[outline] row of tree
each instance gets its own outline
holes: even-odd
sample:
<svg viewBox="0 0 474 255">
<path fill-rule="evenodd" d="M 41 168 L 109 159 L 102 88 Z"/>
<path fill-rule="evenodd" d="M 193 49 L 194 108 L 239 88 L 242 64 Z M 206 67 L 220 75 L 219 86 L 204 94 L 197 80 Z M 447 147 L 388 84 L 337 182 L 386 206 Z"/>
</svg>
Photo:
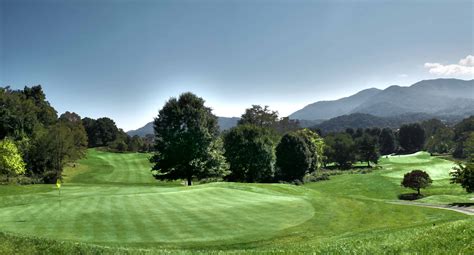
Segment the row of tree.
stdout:
<svg viewBox="0 0 474 255">
<path fill-rule="evenodd" d="M 151 151 L 153 147 L 153 135 L 143 138 L 136 136 L 130 137 L 122 130 L 117 128 L 114 121 L 108 118 L 100 118 L 96 120 L 89 118 L 82 119 L 79 115 L 73 112 L 65 112 L 58 118 L 57 112 L 49 103 L 40 85 L 31 87 L 26 87 L 22 90 L 13 90 L 8 87 L 0 87 L 0 175 L 6 177 L 7 181 L 11 177 L 23 174 L 29 178 L 31 182 L 43 182 L 52 183 L 62 176 L 62 172 L 65 165 L 84 157 L 88 147 L 100 147 L 119 152 L 136 151 L 145 152 Z"/>
<path fill-rule="evenodd" d="M 118 128 L 112 119 L 105 117 L 94 119 L 86 117 L 82 121 L 87 134 L 90 148 L 101 147 L 116 152 L 148 152 L 152 150 L 153 144 L 153 135 L 148 135 L 143 138 L 136 135 L 132 137 L 127 134 L 121 129 Z"/>
<path fill-rule="evenodd" d="M 160 111 L 154 123 L 155 139 L 155 153 L 151 160 L 155 178 L 163 180 L 186 179 L 189 185 L 195 179 L 214 177 L 222 177 L 230 181 L 255 182 L 288 181 L 301 180 L 305 174 L 316 171 L 320 166 L 330 167 L 334 164 L 340 168 L 349 168 L 357 161 L 367 162 L 369 168 L 371 162 L 377 163 L 380 156 L 395 153 L 409 153 L 429 148 L 439 153 L 448 152 L 460 146 L 458 141 L 462 141 L 461 151 L 469 150 L 469 135 L 474 131 L 471 125 L 473 118 L 465 119 L 454 128 L 448 127 L 438 120 L 432 120 L 424 122 L 405 125 L 398 130 L 374 128 L 362 130 L 348 129 L 344 132 L 326 134 L 323 139 L 317 130 L 301 129 L 298 122 L 284 118 L 279 118 L 278 113 L 266 107 L 254 105 L 243 114 L 236 127 L 219 134 L 216 117 L 204 104 L 204 100 L 191 93 L 184 93 L 178 98 L 171 98 Z"/>
<path fill-rule="evenodd" d="M 76 114 L 67 112 L 63 114 L 58 118 L 55 109 L 51 107 L 42 90 L 41 86 L 30 87 L 26 87 L 22 90 L 12 90 L 8 87 L 0 89 L 0 145 L 2 152 L 0 159 L 0 172 L 8 178 L 19 174 L 25 174 L 36 181 L 53 182 L 60 178 L 64 165 L 84 156 L 87 148 L 87 136 L 80 118 Z"/>
<path fill-rule="evenodd" d="M 277 180 L 289 181 L 302 178 L 307 172 L 315 171 L 320 165 L 320 159 L 318 155 L 322 155 L 323 142 L 319 135 L 309 130 L 298 130 L 298 123 L 285 118 L 279 119 L 277 112 L 255 105 L 245 111 L 237 126 L 220 135 L 217 123 L 217 117 L 211 113 L 211 109 L 204 105 L 204 100 L 191 93 L 184 93 L 177 99 L 172 97 L 160 111 L 154 123 L 155 139 L 155 153 L 150 162 L 154 163 L 153 174 L 157 179 L 163 180 L 186 179 L 190 186 L 193 179 L 200 179 L 219 176 L 232 181 L 255 182 L 269 182 Z"/>
</svg>

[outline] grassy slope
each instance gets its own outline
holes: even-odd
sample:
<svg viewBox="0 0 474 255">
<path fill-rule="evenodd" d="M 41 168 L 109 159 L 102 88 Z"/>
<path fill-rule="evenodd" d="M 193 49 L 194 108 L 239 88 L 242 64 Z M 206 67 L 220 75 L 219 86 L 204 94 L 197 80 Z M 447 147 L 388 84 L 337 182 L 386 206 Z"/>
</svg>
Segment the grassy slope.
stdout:
<svg viewBox="0 0 474 255">
<path fill-rule="evenodd" d="M 424 199 L 429 202 L 445 200 L 462 202 L 469 198 L 458 186 L 448 184 L 447 173 L 451 166 L 450 162 L 430 157 L 423 153 L 406 157 L 382 159 L 381 164 L 386 170 L 363 175 L 359 174 L 335 176 L 329 181 L 310 184 L 303 187 L 277 184 L 253 184 L 217 183 L 185 188 L 176 183 L 156 183 L 150 174 L 145 154 L 116 154 L 90 150 L 87 159 L 80 162 L 77 167 L 67 169 L 60 207 L 56 189 L 50 185 L 0 187 L 0 230 L 17 234 L 0 235 L 0 253 L 19 248 L 21 253 L 30 253 L 28 249 L 36 251 L 62 249 L 89 253 L 98 252 L 139 252 L 136 247 L 152 248 L 151 252 L 162 251 L 202 251 L 207 252 L 220 250 L 242 252 L 314 251 L 344 253 L 348 251 L 359 252 L 462 252 L 471 253 L 473 249 L 474 223 L 472 217 L 445 210 L 390 204 L 386 202 L 396 200 L 398 194 L 408 191 L 398 186 L 404 173 L 414 168 L 421 168 L 436 177 L 432 187 L 424 193 L 432 195 Z M 67 242 L 45 241 L 41 238 L 68 240 L 110 246 L 126 246 L 126 251 Z M 19 238 L 17 235 L 36 236 L 40 238 Z"/>
</svg>

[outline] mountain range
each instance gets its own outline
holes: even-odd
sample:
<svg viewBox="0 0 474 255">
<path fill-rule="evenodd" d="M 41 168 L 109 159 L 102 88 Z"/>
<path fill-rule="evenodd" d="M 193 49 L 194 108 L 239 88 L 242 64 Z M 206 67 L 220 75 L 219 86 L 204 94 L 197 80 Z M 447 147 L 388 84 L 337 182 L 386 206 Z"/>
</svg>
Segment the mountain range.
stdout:
<svg viewBox="0 0 474 255">
<path fill-rule="evenodd" d="M 218 117 L 218 124 L 221 131 L 223 131 L 231 128 L 237 125 L 237 123 L 240 118 L 234 117 Z M 138 129 L 129 131 L 126 133 L 131 136 L 137 135 L 143 137 L 147 135 L 148 134 L 152 134 L 154 133 L 153 126 L 153 121 L 151 121 L 144 126 Z"/>
<path fill-rule="evenodd" d="M 434 115 L 463 115 L 465 116 L 474 114 L 474 80 L 444 79 L 437 79 L 433 80 L 424 80 L 416 83 L 408 87 L 403 87 L 394 85 L 382 90 L 374 88 L 363 90 L 351 96 L 331 101 L 321 101 L 310 104 L 290 115 L 290 119 L 299 119 L 312 120 L 329 119 L 343 115 L 347 115 L 353 113 L 365 113 L 381 117 L 388 117 L 411 113 L 424 113 Z"/>
<path fill-rule="evenodd" d="M 383 90 L 375 88 L 366 89 L 348 97 L 330 101 L 320 101 L 310 104 L 299 110 L 289 115 L 290 119 L 299 119 L 301 127 L 317 127 L 326 132 L 343 130 L 347 128 L 387 127 L 396 128 L 405 123 L 416 122 L 432 118 L 438 118 L 451 123 L 474 114 L 474 80 L 444 79 L 436 79 L 434 80 L 424 80 L 407 87 L 393 85 Z M 239 118 L 218 117 L 218 122 L 221 130 L 227 130 L 236 125 Z M 153 134 L 153 121 L 141 128 L 127 132 L 131 136 L 135 135 L 144 136 L 148 134 Z"/>
</svg>

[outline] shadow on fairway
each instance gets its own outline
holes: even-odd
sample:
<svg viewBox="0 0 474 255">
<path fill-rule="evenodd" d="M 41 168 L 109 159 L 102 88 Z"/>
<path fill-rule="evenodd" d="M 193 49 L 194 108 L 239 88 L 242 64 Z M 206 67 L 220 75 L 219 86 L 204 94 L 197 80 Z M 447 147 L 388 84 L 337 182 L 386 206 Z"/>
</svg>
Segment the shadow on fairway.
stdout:
<svg viewBox="0 0 474 255">
<path fill-rule="evenodd" d="M 465 207 L 469 207 L 474 206 L 474 203 L 466 202 L 468 203 L 454 203 L 448 204 L 451 206 Z"/>
<path fill-rule="evenodd" d="M 423 198 L 424 197 L 423 195 L 419 195 L 416 193 L 404 193 L 406 194 L 402 194 L 398 195 L 398 197 L 400 200 L 404 200 L 411 201 Z"/>
</svg>

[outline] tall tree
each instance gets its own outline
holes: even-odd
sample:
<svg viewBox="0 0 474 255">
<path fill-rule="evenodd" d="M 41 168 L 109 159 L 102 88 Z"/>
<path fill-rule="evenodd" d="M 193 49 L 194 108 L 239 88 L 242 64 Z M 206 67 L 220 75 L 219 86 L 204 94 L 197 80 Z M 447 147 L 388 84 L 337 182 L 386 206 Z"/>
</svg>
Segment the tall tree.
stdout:
<svg viewBox="0 0 474 255">
<path fill-rule="evenodd" d="M 307 145 L 307 146 L 311 153 L 311 164 L 310 171 L 313 172 L 317 170 L 323 165 L 324 155 L 324 139 L 320 137 L 317 133 L 312 131 L 312 130 L 305 128 L 306 129 L 301 129 L 295 132 L 297 135 L 304 139 L 304 140 Z"/>
<path fill-rule="evenodd" d="M 72 139 L 72 146 L 69 148 L 68 155 L 69 160 L 73 161 L 82 158 L 86 155 L 86 151 L 88 146 L 87 134 L 84 127 L 82 123 L 81 117 L 77 114 L 73 112 L 66 112 L 60 116 L 59 120 L 64 127 L 62 128 L 67 128 L 70 137 L 67 139 Z"/>
<path fill-rule="evenodd" d="M 425 140 L 425 133 L 423 129 L 420 124 L 416 123 L 401 126 L 399 132 L 399 141 L 400 145 L 404 150 L 405 152 L 410 153 L 418 151 L 423 149 L 424 144 Z"/>
<path fill-rule="evenodd" d="M 308 147 L 306 142 L 304 138 L 294 133 L 288 133 L 283 136 L 280 142 L 276 148 L 276 158 L 277 174 L 278 178 L 287 181 L 302 180 L 305 174 L 310 170 L 312 162 L 312 153 Z"/>
<path fill-rule="evenodd" d="M 395 137 L 391 129 L 389 128 L 383 128 L 381 132 L 379 138 L 379 143 L 380 153 L 383 155 L 387 155 L 393 153 L 395 150 Z"/>
<path fill-rule="evenodd" d="M 455 144 L 456 142 L 454 153 L 453 151 L 453 156 L 457 158 L 464 158 L 468 157 L 464 150 L 466 147 L 464 143 L 469 137 L 472 132 L 474 132 L 474 116 L 470 116 L 469 118 L 463 119 L 460 123 L 456 124 L 455 128 L 454 129 L 454 134 L 455 132 L 454 138 Z"/>
<path fill-rule="evenodd" d="M 474 160 L 471 160 L 464 164 L 460 163 L 455 167 L 454 167 L 452 172 L 450 173 L 452 177 L 451 179 L 451 183 L 458 183 L 469 193 L 470 193 L 474 192 Z"/>
<path fill-rule="evenodd" d="M 259 105 L 252 105 L 252 107 L 247 109 L 238 122 L 239 125 L 243 125 L 248 124 L 255 125 L 261 127 L 275 127 L 275 126 L 278 121 L 278 113 L 279 112 L 270 110 L 268 106 L 263 107 Z"/>
<path fill-rule="evenodd" d="M 213 115 L 210 108 L 204 105 L 205 101 L 201 98 L 189 92 L 180 95 L 179 99 L 171 98 L 159 112 L 158 117 L 154 120 L 155 142 L 155 153 L 151 160 L 154 164 L 153 169 L 153 174 L 156 179 L 165 180 L 186 179 L 188 184 L 191 185 L 193 177 L 199 179 L 215 176 L 222 174 L 223 169 L 210 169 L 205 166 L 210 165 L 220 165 L 211 161 L 218 159 L 214 154 L 217 152 L 210 149 L 217 137 L 218 133 L 217 117 Z"/>
<path fill-rule="evenodd" d="M 325 137 L 325 145 L 324 152 L 327 158 L 328 162 L 334 162 L 341 168 L 345 169 L 350 168 L 355 161 L 356 152 L 356 148 L 354 142 L 352 138 L 349 134 L 345 133 L 334 133 L 336 134 L 331 134 Z"/>
<path fill-rule="evenodd" d="M 224 142 L 225 156 L 229 164 L 231 173 L 227 178 L 232 181 L 257 182 L 267 182 L 272 180 L 274 175 L 274 164 L 275 160 L 274 143 L 271 130 L 265 128 L 252 125 L 239 125 L 233 128 L 224 135 Z"/>
<path fill-rule="evenodd" d="M 370 167 L 370 162 L 378 163 L 378 157 L 379 159 L 378 147 L 376 138 L 375 138 L 367 133 L 366 132 L 363 136 L 356 139 L 355 142 L 357 148 L 357 152 L 360 160 L 367 162 L 367 166 Z"/>
</svg>

